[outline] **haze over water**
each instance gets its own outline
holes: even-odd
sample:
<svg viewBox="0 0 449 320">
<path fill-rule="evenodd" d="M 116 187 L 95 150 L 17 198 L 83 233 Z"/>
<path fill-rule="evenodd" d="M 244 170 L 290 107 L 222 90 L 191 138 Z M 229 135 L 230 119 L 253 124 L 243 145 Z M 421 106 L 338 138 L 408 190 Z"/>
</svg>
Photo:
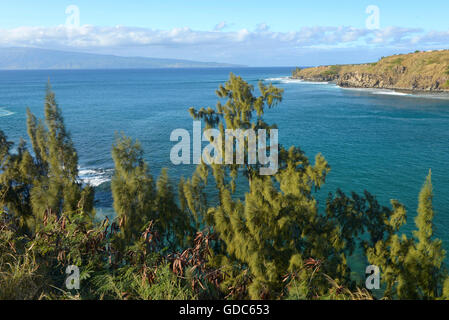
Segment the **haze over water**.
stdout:
<svg viewBox="0 0 449 320">
<path fill-rule="evenodd" d="M 328 161 L 332 169 L 318 198 L 323 203 L 328 193 L 339 187 L 347 192 L 354 191 L 361 193 L 366 189 L 376 196 L 383 205 L 389 205 L 389 199 L 397 199 L 407 206 L 409 221 L 406 231 L 413 227 L 419 192 L 430 167 L 433 179 L 436 235 L 442 239 L 446 250 L 449 246 L 449 100 L 400 94 L 384 91 L 342 89 L 331 84 L 309 83 L 287 80 L 293 68 L 225 68 L 219 69 L 104 70 L 66 71 L 0 71 L 0 127 L 14 143 L 26 136 L 26 106 L 42 119 L 46 83 L 49 77 L 78 152 L 81 178 L 97 187 L 97 206 L 99 215 L 112 213 L 112 201 L 109 189 L 109 180 L 112 174 L 111 148 L 115 132 L 120 131 L 141 141 L 153 175 L 157 176 L 162 167 L 168 167 L 171 178 L 175 181 L 182 175 L 189 177 L 195 166 L 173 166 L 170 162 L 170 149 L 175 143 L 169 141 L 171 131 L 178 128 L 192 129 L 192 121 L 188 112 L 189 107 L 214 107 L 217 101 L 215 90 L 227 80 L 230 72 L 237 74 L 256 86 L 260 79 L 285 89 L 283 102 L 275 108 L 266 112 L 265 121 L 278 124 L 280 142 L 285 146 L 296 145 L 301 147 L 312 161 L 316 153 L 321 152 Z"/>
</svg>

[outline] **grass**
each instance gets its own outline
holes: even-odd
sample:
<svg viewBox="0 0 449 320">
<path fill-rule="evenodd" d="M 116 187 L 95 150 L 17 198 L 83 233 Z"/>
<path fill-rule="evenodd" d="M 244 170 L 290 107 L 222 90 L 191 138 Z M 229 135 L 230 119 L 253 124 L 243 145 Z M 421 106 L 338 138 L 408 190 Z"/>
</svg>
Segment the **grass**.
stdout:
<svg viewBox="0 0 449 320">
<path fill-rule="evenodd" d="M 443 84 L 443 88 L 448 89 L 449 89 L 449 80 L 448 80 Z"/>
<path fill-rule="evenodd" d="M 329 69 L 322 73 L 325 76 L 330 76 L 337 75 L 340 71 L 340 66 L 334 65 L 329 68 Z"/>
<path fill-rule="evenodd" d="M 393 83 L 388 87 L 391 88 L 421 90 L 429 90 L 438 87 L 436 83 L 445 84 L 439 86 L 440 89 L 449 90 L 448 80 L 449 72 L 449 50 L 443 50 L 441 51 L 422 52 L 418 51 L 413 53 L 382 57 L 378 62 L 361 64 L 322 66 L 311 68 L 302 69 L 299 74 L 302 78 L 312 80 L 318 80 L 324 76 L 330 76 L 339 75 L 339 79 L 345 74 L 356 73 L 360 74 L 371 75 L 371 79 L 377 79 L 385 83 Z M 399 69 L 396 67 L 405 67 Z"/>
<path fill-rule="evenodd" d="M 395 65 L 401 65 L 403 63 L 404 59 L 402 58 L 397 58 L 395 59 L 390 62 L 390 64 Z"/>
</svg>

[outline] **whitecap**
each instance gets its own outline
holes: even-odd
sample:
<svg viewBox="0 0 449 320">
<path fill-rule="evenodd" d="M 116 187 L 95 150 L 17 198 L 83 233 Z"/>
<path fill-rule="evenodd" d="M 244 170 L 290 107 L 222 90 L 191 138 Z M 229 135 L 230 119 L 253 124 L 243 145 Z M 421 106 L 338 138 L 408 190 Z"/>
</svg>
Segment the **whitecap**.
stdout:
<svg viewBox="0 0 449 320">
<path fill-rule="evenodd" d="M 275 78 L 269 78 L 265 79 L 265 81 L 270 82 L 275 82 L 288 84 L 291 83 L 312 84 L 329 84 L 329 82 L 313 81 L 305 81 L 301 79 L 296 79 L 289 77 L 279 77 Z"/>
<path fill-rule="evenodd" d="M 90 185 L 94 187 L 97 187 L 105 183 L 110 181 L 113 173 L 113 169 L 103 169 L 99 168 L 101 169 L 80 169 L 79 172 L 79 181 L 86 184 Z"/>
<path fill-rule="evenodd" d="M 263 80 L 266 81 L 273 82 L 282 81 L 288 78 L 289 77 L 278 77 L 276 78 L 268 78 Z"/>
<path fill-rule="evenodd" d="M 0 107 L 0 117 L 4 117 L 9 116 L 14 114 L 14 112 L 12 112 L 2 107 Z"/>
<path fill-rule="evenodd" d="M 436 99 L 445 100 L 449 100 L 449 93 L 447 92 L 433 92 L 429 93 L 418 93 L 411 95 L 414 97 L 428 99 Z"/>
<path fill-rule="evenodd" d="M 322 81 L 324 82 L 320 81 L 306 81 L 302 80 L 301 83 L 308 84 L 318 84 L 316 85 L 325 84 L 330 84 L 330 82 Z"/>
<path fill-rule="evenodd" d="M 366 88 L 357 88 L 339 87 L 344 90 L 361 91 L 378 95 L 383 95 L 404 96 L 414 98 L 434 99 L 449 100 L 449 93 L 447 92 L 403 92 L 397 91 L 390 89 Z"/>
<path fill-rule="evenodd" d="M 413 94 L 409 93 L 401 92 L 389 89 L 368 88 L 359 88 L 343 87 L 339 87 L 344 90 L 357 91 L 367 92 L 367 93 L 379 95 L 384 95 L 403 96 L 413 96 Z"/>
<path fill-rule="evenodd" d="M 406 93 L 402 92 L 398 92 L 393 90 L 382 90 L 378 91 L 374 91 L 372 92 L 373 94 L 386 95 L 406 96 L 411 96 L 411 94 Z"/>
</svg>

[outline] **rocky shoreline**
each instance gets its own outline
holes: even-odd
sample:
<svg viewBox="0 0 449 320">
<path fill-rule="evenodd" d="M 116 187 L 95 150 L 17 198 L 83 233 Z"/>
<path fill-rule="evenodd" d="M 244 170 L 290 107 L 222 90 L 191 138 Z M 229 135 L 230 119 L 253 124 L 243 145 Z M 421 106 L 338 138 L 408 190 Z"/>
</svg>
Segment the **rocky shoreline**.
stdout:
<svg viewBox="0 0 449 320">
<path fill-rule="evenodd" d="M 346 65 L 324 66 L 302 69 L 296 69 L 293 73 L 292 78 L 306 81 L 317 82 L 334 82 L 339 86 L 345 88 L 369 88 L 378 89 L 401 90 L 411 92 L 425 92 L 430 93 L 445 92 L 449 92 L 449 50 L 437 51 L 438 56 L 431 52 L 394 56 L 383 58 L 377 63 L 354 65 Z"/>
<path fill-rule="evenodd" d="M 419 86 L 419 80 L 415 80 L 410 86 L 398 86 L 392 78 L 382 77 L 381 76 L 363 73 L 361 74 L 356 73 L 346 73 L 340 76 L 328 76 L 306 77 L 292 77 L 292 79 L 297 79 L 312 82 L 329 82 L 334 83 L 340 87 L 345 88 L 365 88 L 380 89 L 397 90 L 409 92 L 419 92 L 434 93 L 441 92 L 449 93 L 449 89 L 440 88 L 440 83 L 436 82 L 428 86 Z"/>
</svg>

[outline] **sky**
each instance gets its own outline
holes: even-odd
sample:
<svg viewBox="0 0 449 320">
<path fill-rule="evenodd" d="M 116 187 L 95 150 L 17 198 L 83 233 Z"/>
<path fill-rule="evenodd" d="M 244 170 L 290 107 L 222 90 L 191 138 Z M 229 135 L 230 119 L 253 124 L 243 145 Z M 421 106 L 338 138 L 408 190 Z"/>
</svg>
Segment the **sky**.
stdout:
<svg viewBox="0 0 449 320">
<path fill-rule="evenodd" d="M 422 50 L 449 48 L 449 1 L 358 0 L 322 1 L 284 0 L 238 0 L 219 1 L 211 0 L 163 0 L 156 1 L 134 0 L 70 0 L 18 0 L 12 1 L 0 0 L 0 47 L 34 47 L 61 50 L 121 55 L 184 59 L 242 64 L 252 66 L 302 66 L 341 63 L 354 63 L 374 61 L 385 55 Z"/>
</svg>

